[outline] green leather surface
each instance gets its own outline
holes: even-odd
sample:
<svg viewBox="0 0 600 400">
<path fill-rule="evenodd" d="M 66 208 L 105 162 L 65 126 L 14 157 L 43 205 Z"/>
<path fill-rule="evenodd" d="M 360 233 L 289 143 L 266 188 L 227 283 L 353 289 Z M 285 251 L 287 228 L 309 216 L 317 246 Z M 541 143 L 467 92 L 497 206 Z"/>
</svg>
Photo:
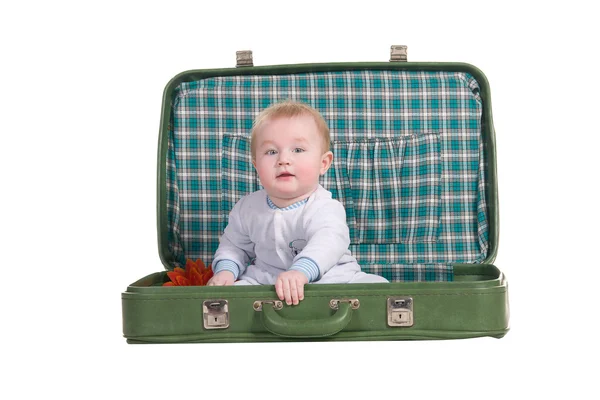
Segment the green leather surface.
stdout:
<svg viewBox="0 0 600 400">
<path fill-rule="evenodd" d="M 263 306 L 263 311 L 255 311 L 252 304 L 257 300 L 277 300 L 273 286 L 241 287 L 159 287 L 151 285 L 162 280 L 163 273 L 152 274 L 129 286 L 127 291 L 122 294 L 124 336 L 132 343 L 287 341 L 300 340 L 389 340 L 412 339 L 447 339 L 485 336 L 502 337 L 508 330 L 509 315 L 506 279 L 494 265 L 478 265 L 475 271 L 470 271 L 472 266 L 456 266 L 458 274 L 461 278 L 454 282 L 434 282 L 340 285 L 307 285 L 304 300 L 297 306 L 284 305 L 281 311 L 269 310 L 267 316 L 263 314 L 268 305 Z M 414 325 L 410 327 L 391 327 L 387 325 L 387 298 L 391 296 L 409 296 L 413 297 Z M 228 300 L 230 325 L 227 329 L 208 330 L 203 327 L 203 301 L 218 299 Z M 339 312 L 329 308 L 330 299 L 358 298 L 361 306 L 344 316 L 348 304 L 341 303 Z M 294 337 L 294 331 L 301 333 Z M 273 334 L 269 329 L 279 332 Z"/>
</svg>

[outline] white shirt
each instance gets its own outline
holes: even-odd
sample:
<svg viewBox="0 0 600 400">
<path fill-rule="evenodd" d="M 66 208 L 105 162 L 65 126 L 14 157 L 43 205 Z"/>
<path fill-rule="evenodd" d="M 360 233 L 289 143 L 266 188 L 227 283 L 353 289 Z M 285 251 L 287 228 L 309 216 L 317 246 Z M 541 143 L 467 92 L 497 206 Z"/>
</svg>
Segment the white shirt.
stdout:
<svg viewBox="0 0 600 400">
<path fill-rule="evenodd" d="M 350 267 L 349 263 L 355 264 L 352 270 L 360 271 L 358 264 L 348 248 L 350 242 L 344 207 L 339 201 L 333 199 L 330 192 L 319 185 L 316 190 L 306 201 L 299 202 L 283 209 L 273 208 L 269 204 L 266 192 L 261 190 L 245 196 L 236 203 L 229 216 L 229 222 L 220 241 L 213 263 L 215 273 L 224 269 L 232 271 L 236 278 L 249 277 L 262 284 L 274 284 L 279 274 L 292 268 L 300 270 L 309 276 L 309 281 L 316 281 L 332 268 L 339 265 Z M 227 265 L 234 265 L 226 260 L 232 261 L 237 268 L 222 268 Z"/>
</svg>

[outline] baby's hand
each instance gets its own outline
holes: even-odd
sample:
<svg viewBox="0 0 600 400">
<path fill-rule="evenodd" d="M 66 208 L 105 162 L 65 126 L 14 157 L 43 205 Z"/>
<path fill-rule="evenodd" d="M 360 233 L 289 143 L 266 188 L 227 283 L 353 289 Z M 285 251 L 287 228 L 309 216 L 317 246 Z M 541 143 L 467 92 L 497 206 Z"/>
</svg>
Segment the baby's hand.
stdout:
<svg viewBox="0 0 600 400">
<path fill-rule="evenodd" d="M 225 270 L 223 270 L 214 275 L 207 283 L 207 286 L 222 286 L 233 285 L 233 284 L 235 280 L 234 275 L 231 271 Z"/>
<path fill-rule="evenodd" d="M 285 300 L 288 305 L 292 304 L 297 305 L 300 301 L 304 299 L 304 284 L 308 283 L 308 277 L 302 272 L 294 270 L 290 270 L 282 273 L 279 275 L 275 285 L 276 292 L 280 300 Z"/>
</svg>

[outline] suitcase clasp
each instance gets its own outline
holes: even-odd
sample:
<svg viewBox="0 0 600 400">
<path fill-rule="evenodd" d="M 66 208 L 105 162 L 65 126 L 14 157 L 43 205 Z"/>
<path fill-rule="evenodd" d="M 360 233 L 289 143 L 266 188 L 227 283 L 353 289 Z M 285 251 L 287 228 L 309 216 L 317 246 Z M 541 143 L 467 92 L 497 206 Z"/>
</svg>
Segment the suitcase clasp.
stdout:
<svg viewBox="0 0 600 400">
<path fill-rule="evenodd" d="M 224 329 L 229 327 L 228 300 L 207 300 L 203 302 L 203 311 L 204 329 Z"/>
<path fill-rule="evenodd" d="M 357 299 L 332 299 L 329 304 L 331 309 L 335 310 L 339 309 L 339 303 L 348 303 L 350 304 L 352 309 L 354 310 L 359 308 L 360 306 L 360 301 Z"/>
<path fill-rule="evenodd" d="M 283 302 L 279 300 L 258 300 L 253 303 L 253 309 L 258 312 L 258 311 L 262 311 L 263 304 L 272 304 L 274 309 L 277 310 L 281 310 L 283 307 Z"/>
<path fill-rule="evenodd" d="M 410 297 L 390 297 L 387 301 L 387 308 L 388 326 L 393 327 L 409 327 L 413 325 L 413 299 Z"/>
</svg>

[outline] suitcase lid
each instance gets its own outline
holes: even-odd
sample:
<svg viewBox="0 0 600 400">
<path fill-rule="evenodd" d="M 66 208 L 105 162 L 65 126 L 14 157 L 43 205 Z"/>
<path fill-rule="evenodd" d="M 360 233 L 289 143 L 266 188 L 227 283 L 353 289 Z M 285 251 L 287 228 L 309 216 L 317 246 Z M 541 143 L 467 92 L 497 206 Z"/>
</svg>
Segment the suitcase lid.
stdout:
<svg viewBox="0 0 600 400">
<path fill-rule="evenodd" d="M 186 71 L 173 78 L 164 89 L 158 152 L 158 236 L 160 257 L 167 270 L 184 264 L 186 258 L 200 258 L 209 266 L 232 207 L 242 196 L 261 188 L 250 159 L 249 135 L 254 117 L 273 102 L 289 99 L 307 102 L 321 112 L 330 126 L 334 163 L 320 183 L 345 205 L 351 236 L 351 250 L 365 271 L 379 274 L 393 281 L 452 281 L 453 264 L 492 263 L 497 253 L 498 235 L 498 209 L 494 135 L 489 84 L 484 74 L 474 66 L 462 63 L 360 62 L 283 65 Z"/>
</svg>

